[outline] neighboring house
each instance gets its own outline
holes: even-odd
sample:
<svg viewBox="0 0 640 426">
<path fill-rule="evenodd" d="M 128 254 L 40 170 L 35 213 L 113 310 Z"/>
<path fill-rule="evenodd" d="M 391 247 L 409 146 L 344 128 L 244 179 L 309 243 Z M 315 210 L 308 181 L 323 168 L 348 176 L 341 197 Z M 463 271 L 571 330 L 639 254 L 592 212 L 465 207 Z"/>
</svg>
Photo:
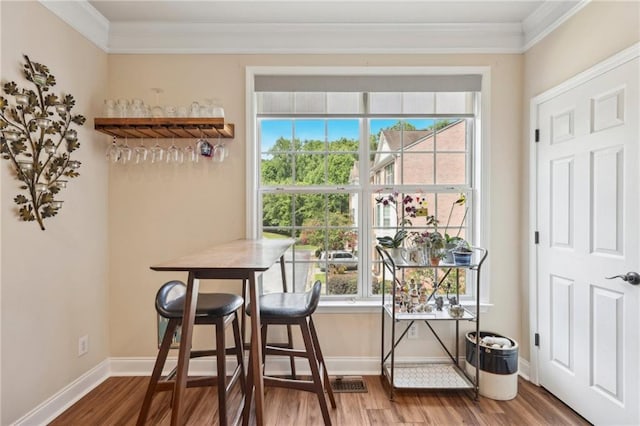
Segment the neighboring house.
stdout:
<svg viewBox="0 0 640 426">
<path fill-rule="evenodd" d="M 370 180 L 372 184 L 402 184 L 431 185 L 435 183 L 457 183 L 465 180 L 465 157 L 463 153 L 466 145 L 466 122 L 462 120 L 457 120 L 436 131 L 431 130 L 384 130 L 380 132 L 378 145 L 370 169 Z M 374 211 L 373 224 L 377 227 L 396 227 L 397 219 L 390 206 L 376 205 Z M 393 234 L 393 229 L 376 231 L 376 236 L 389 235 Z M 352 199 L 351 210 L 357 209 L 357 199 Z M 354 166 L 351 176 L 358 176 L 357 165 Z M 438 167 L 434 175 L 434 165 Z"/>
</svg>

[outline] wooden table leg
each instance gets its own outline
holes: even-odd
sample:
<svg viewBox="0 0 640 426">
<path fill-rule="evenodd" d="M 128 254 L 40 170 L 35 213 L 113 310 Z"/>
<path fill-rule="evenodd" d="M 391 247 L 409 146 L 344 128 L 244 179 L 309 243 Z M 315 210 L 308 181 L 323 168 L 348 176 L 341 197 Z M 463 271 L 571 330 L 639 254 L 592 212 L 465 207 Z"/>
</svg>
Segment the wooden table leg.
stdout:
<svg viewBox="0 0 640 426">
<path fill-rule="evenodd" d="M 199 288 L 199 281 L 195 276 L 195 272 L 189 272 L 185 302 L 181 337 L 178 356 L 177 375 L 174 389 L 171 422 L 172 426 L 182 425 L 182 403 L 187 381 L 193 329 Z"/>
<path fill-rule="evenodd" d="M 250 360 L 252 372 L 253 384 L 252 388 L 255 389 L 255 400 L 256 426 L 262 426 L 264 423 L 264 385 L 262 371 L 262 348 L 260 322 L 259 299 L 257 285 L 255 277 L 255 273 L 251 273 L 249 277 L 249 286 L 251 309 L 251 343 Z"/>
</svg>

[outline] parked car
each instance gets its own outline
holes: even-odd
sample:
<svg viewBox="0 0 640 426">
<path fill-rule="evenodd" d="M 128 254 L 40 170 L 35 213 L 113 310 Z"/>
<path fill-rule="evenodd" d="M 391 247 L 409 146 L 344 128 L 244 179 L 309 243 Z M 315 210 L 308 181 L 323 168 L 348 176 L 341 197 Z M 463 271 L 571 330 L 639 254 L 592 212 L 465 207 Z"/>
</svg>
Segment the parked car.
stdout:
<svg viewBox="0 0 640 426">
<path fill-rule="evenodd" d="M 334 251 L 323 252 L 320 257 L 319 263 L 319 267 L 322 272 L 326 271 L 327 264 L 330 270 L 333 267 L 337 268 L 339 267 L 343 267 L 347 270 L 356 270 L 358 265 L 358 261 L 356 256 L 352 253 L 347 251 L 338 250 Z"/>
</svg>

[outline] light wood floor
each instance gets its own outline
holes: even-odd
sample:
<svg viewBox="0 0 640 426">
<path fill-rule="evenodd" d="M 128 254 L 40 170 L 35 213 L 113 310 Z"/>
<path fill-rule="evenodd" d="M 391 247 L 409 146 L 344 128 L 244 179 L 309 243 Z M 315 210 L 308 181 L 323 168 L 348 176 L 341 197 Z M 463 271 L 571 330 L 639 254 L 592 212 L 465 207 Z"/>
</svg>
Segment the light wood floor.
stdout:
<svg viewBox="0 0 640 426">
<path fill-rule="evenodd" d="M 468 393 L 451 391 L 411 392 L 402 392 L 397 395 L 395 402 L 391 402 L 378 376 L 365 376 L 368 393 L 336 393 L 337 408 L 331 414 L 334 425 L 356 426 L 361 425 L 443 425 L 454 424 L 501 425 L 588 425 L 586 421 L 545 390 L 535 386 L 524 380 L 519 379 L 519 395 L 511 401 L 496 401 L 482 397 L 475 403 Z M 57 418 L 51 425 L 135 425 L 148 380 L 144 377 L 113 377 L 108 379 Z M 313 394 L 285 389 L 267 388 L 265 395 L 265 416 L 268 425 L 323 425 L 317 399 Z M 185 416 L 188 425 L 218 424 L 216 388 L 191 388 L 186 393 Z M 147 425 L 170 425 L 169 392 L 155 395 Z M 240 398 L 236 391 L 229 404 L 232 408 L 238 406 Z"/>
</svg>

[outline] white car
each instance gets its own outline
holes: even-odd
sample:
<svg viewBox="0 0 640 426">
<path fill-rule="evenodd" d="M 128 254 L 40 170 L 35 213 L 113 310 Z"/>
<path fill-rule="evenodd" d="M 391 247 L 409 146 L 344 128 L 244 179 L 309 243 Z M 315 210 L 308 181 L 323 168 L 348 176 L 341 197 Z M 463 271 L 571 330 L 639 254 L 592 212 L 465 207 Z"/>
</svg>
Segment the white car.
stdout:
<svg viewBox="0 0 640 426">
<path fill-rule="evenodd" d="M 326 271 L 326 266 L 329 265 L 329 270 L 333 267 L 345 267 L 346 270 L 356 270 L 358 265 L 358 261 L 356 256 L 352 253 L 347 251 L 331 251 L 327 252 L 322 252 L 319 262 L 319 267 L 322 272 Z"/>
</svg>

